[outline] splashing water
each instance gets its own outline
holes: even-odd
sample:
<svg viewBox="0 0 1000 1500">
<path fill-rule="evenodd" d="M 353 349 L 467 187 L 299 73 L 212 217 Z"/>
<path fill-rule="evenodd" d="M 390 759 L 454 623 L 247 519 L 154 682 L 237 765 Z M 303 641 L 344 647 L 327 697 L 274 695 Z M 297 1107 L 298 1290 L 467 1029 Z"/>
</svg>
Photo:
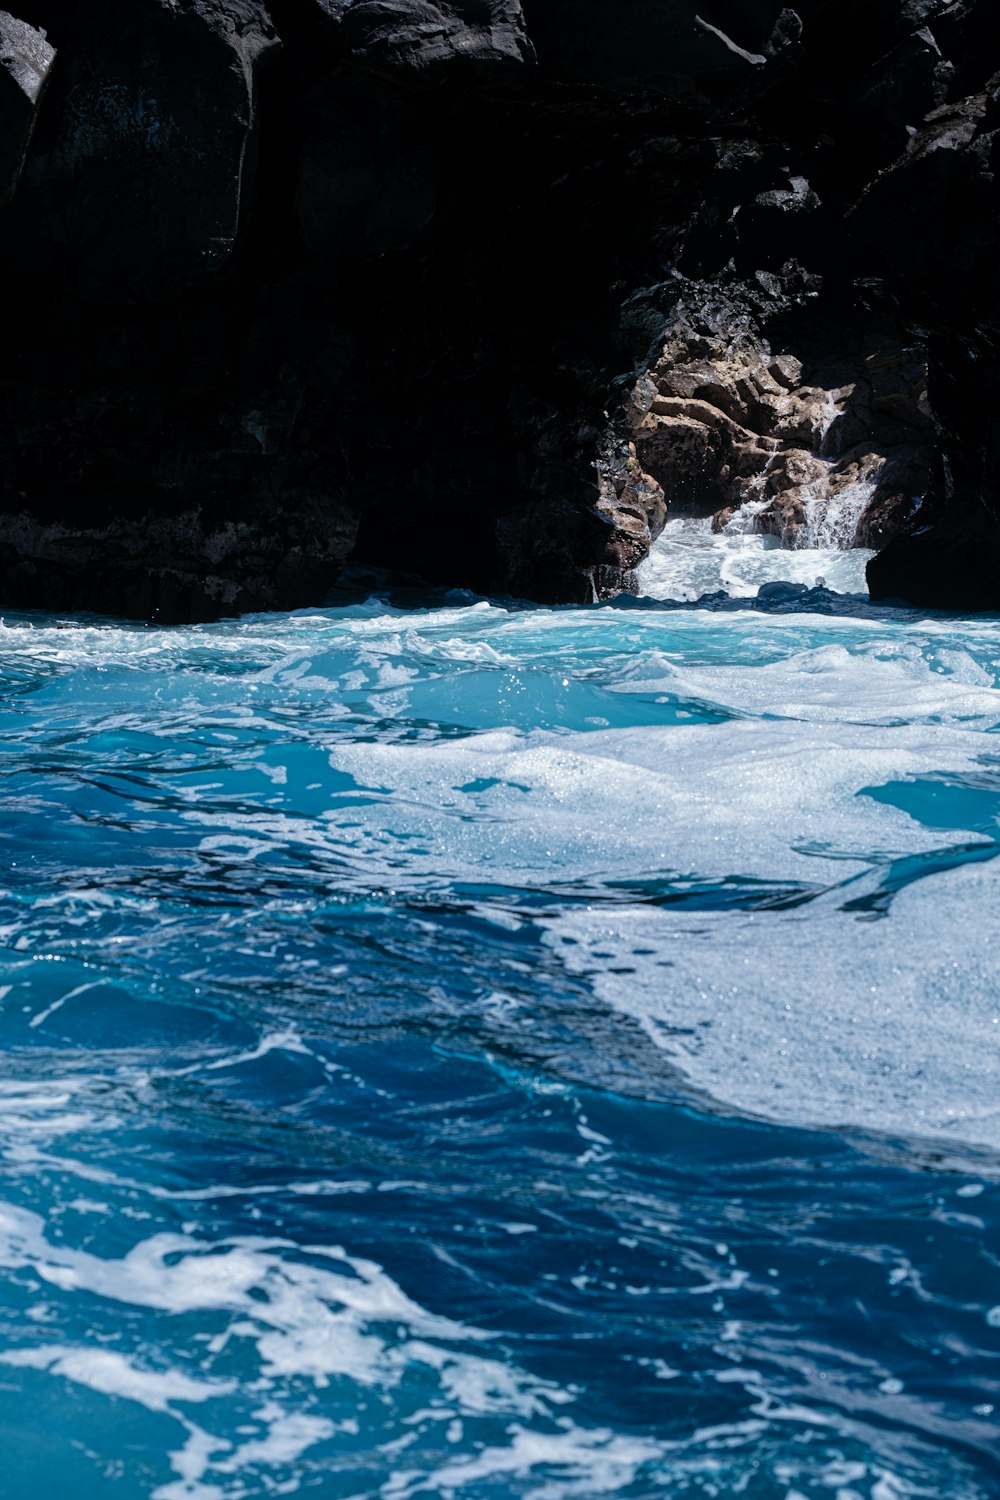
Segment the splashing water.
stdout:
<svg viewBox="0 0 1000 1500">
<path fill-rule="evenodd" d="M 173 630 L 24 617 L 0 625 L 5 811 L 0 849 L 0 1318 L 0 1416 L 5 1496 L 205 1500 L 281 1495 L 416 1497 L 750 1496 L 752 1500 L 988 1500 L 997 1493 L 1000 1386 L 1000 1020 L 992 924 L 1000 847 L 1000 624 L 878 611 L 848 591 L 750 598 L 775 561 L 763 538 L 676 531 L 645 577 L 691 599 L 707 577 L 736 584 L 708 608 L 641 600 L 589 611 L 516 609 L 455 596 L 405 610 L 382 596 L 336 609 Z M 777 552 L 783 566 L 818 566 L 802 552 Z"/>
<path fill-rule="evenodd" d="M 805 500 L 805 523 L 802 529 L 801 542 L 797 539 L 796 544 L 812 550 L 830 549 L 839 551 L 851 548 L 860 523 L 877 487 L 878 474 L 839 487 L 831 493 L 825 484 L 815 483 L 807 488 Z M 872 556 L 872 552 L 865 552 L 866 560 Z"/>
<path fill-rule="evenodd" d="M 832 450 L 834 446 L 832 440 L 835 424 L 840 416 L 842 408 L 833 389 L 825 392 L 824 400 L 813 426 L 814 443 L 815 451 L 819 457 L 830 460 L 836 456 Z"/>
<path fill-rule="evenodd" d="M 709 595 L 724 594 L 737 599 L 755 598 L 763 585 L 787 582 L 804 588 L 827 587 L 840 594 L 867 597 L 865 569 L 874 552 L 863 549 L 842 550 L 838 542 L 825 534 L 814 536 L 816 544 L 785 548 L 776 536 L 755 533 L 754 526 L 767 501 L 749 501 L 739 508 L 721 532 L 713 532 L 711 518 L 672 517 L 638 573 L 641 593 L 658 599 L 692 602 Z M 842 532 L 835 515 L 831 530 Z M 857 522 L 855 518 L 851 531 L 852 538 Z"/>
</svg>

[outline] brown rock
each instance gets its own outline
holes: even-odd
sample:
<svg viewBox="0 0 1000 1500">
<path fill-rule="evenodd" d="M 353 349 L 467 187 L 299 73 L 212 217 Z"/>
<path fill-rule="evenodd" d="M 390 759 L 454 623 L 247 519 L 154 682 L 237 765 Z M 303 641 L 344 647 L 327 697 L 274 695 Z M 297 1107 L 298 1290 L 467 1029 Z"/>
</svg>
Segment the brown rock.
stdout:
<svg viewBox="0 0 1000 1500">
<path fill-rule="evenodd" d="M 774 349 L 720 297 L 720 332 L 707 332 L 708 313 L 699 327 L 688 311 L 680 314 L 666 337 L 660 357 L 635 384 L 626 411 L 641 465 L 662 488 L 669 504 L 690 512 L 713 514 L 713 529 L 722 530 L 742 503 L 769 501 L 753 518 L 754 530 L 779 537 L 784 545 L 856 546 L 855 526 L 881 477 L 898 492 L 919 495 L 927 489 L 934 435 L 927 402 L 925 361 L 884 327 L 829 347 L 829 330 L 818 350 Z M 862 534 L 873 537 L 890 524 L 888 510 Z"/>
</svg>

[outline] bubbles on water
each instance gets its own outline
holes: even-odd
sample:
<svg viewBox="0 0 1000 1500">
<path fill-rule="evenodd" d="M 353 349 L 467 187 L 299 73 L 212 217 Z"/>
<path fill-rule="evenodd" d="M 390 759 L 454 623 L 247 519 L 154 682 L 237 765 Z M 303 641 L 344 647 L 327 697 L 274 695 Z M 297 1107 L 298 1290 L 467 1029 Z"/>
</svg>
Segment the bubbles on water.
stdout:
<svg viewBox="0 0 1000 1500">
<path fill-rule="evenodd" d="M 17 1440 L 13 1500 L 43 1492 L 32 1455 L 73 1494 L 110 1475 L 126 1500 L 234 1500 L 252 1494 L 539 1496 L 740 1494 L 757 1481 L 786 1496 L 854 1491 L 870 1500 L 948 1491 L 950 1500 L 985 1500 L 975 1456 L 989 1442 L 987 1393 L 932 1352 L 987 1343 L 982 1237 L 996 1158 L 962 1156 L 961 1187 L 940 1178 L 968 1142 L 997 1134 L 994 963 L 980 912 L 992 909 L 999 791 L 994 760 L 1000 638 L 995 622 L 921 622 L 888 613 L 822 618 L 790 593 L 755 610 L 521 610 L 482 603 L 407 614 L 384 602 L 174 631 L 9 621 L 0 629 L 8 805 L 0 886 L 4 1068 L 0 1084 L 0 1275 L 6 1318 L 0 1377 Z M 776 555 L 765 537 L 703 541 L 687 578 L 755 592 Z M 763 1117 L 856 1130 L 927 1139 L 891 1173 L 867 1178 L 838 1136 L 763 1126 Z M 809 589 L 860 559 L 788 553 Z"/>
</svg>

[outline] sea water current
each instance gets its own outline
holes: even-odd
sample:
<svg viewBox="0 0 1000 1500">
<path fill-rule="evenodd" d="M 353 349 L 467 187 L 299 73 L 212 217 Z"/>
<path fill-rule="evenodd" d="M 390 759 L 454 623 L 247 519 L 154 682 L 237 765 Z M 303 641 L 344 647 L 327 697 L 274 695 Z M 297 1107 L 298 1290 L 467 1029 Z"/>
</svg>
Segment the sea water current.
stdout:
<svg viewBox="0 0 1000 1500">
<path fill-rule="evenodd" d="M 0 1491 L 6 1500 L 231 1500 L 283 1495 L 474 1500 L 744 1496 L 752 1500 L 993 1500 L 1000 1495 L 1000 1049 L 1000 622 L 871 607 L 860 553 L 794 552 L 674 523 L 641 576 L 646 597 L 588 610 L 531 608 L 459 595 L 347 594 L 327 609 L 181 629 L 9 614 L 0 625 Z"/>
</svg>

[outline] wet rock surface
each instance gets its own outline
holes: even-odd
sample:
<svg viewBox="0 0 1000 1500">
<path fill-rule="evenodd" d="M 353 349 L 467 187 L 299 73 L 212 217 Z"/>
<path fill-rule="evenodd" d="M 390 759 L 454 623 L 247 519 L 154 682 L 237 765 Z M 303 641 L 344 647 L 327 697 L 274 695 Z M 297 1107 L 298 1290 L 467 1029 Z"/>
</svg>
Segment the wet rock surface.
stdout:
<svg viewBox="0 0 1000 1500">
<path fill-rule="evenodd" d="M 21 0 L 17 16 L 0 13 L 1 261 L 9 294 L 0 427 L 0 604 L 178 619 L 319 602 L 348 558 L 416 571 L 441 582 L 578 603 L 624 591 L 672 505 L 754 525 L 797 547 L 831 526 L 840 545 L 887 546 L 872 586 L 929 603 L 941 594 L 923 560 L 930 515 L 954 597 L 971 578 L 967 607 L 1000 607 L 1000 574 L 967 562 L 970 518 L 1000 514 L 997 132 L 1000 127 L 992 12 L 982 0 L 661 0 L 578 0 L 570 22 L 558 0 L 129 0 Z"/>
<path fill-rule="evenodd" d="M 738 521 L 744 529 L 778 536 L 786 546 L 867 546 L 875 533 L 887 541 L 902 522 L 904 505 L 887 505 L 888 493 L 916 502 L 929 486 L 933 466 L 935 431 L 927 396 L 927 367 L 922 347 L 906 344 L 891 326 L 838 329 L 809 305 L 819 299 L 819 285 L 791 266 L 783 279 L 771 278 L 768 293 L 751 297 L 739 282 L 722 277 L 710 299 L 699 286 L 678 300 L 660 356 L 633 387 L 626 411 L 638 458 L 674 503 L 693 513 L 714 513 L 714 529 L 723 530 Z"/>
</svg>

